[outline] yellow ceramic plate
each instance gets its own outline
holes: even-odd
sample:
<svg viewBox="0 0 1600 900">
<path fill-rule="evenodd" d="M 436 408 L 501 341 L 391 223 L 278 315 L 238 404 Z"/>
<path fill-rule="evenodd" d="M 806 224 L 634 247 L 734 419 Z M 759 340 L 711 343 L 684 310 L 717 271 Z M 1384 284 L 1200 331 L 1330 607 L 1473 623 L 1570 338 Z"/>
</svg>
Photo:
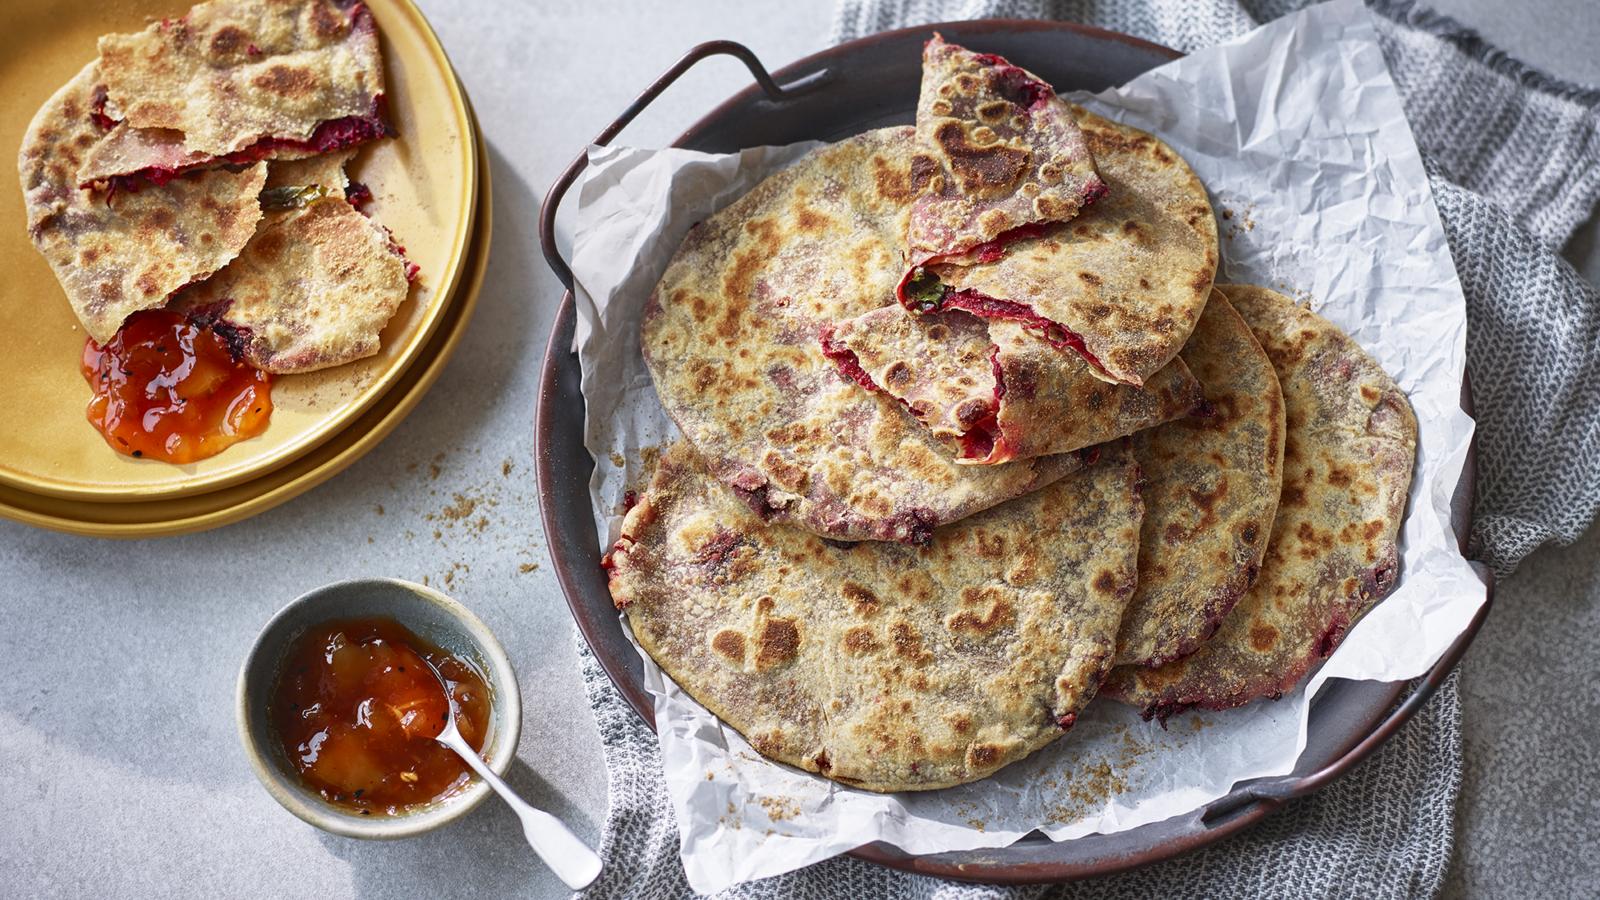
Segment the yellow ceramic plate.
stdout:
<svg viewBox="0 0 1600 900">
<path fill-rule="evenodd" d="M 128 538 L 161 536 L 199 531 L 237 521 L 287 501 L 330 478 L 370 450 L 402 421 L 440 374 L 460 338 L 475 305 L 489 255 L 492 226 L 491 194 L 488 162 L 481 144 L 476 151 L 481 197 L 459 283 L 440 318 L 435 334 L 390 390 L 338 435 L 289 463 L 254 480 L 202 494 L 151 501 L 100 503 L 43 496 L 0 484 L 0 516 L 55 530 L 95 536 Z"/>
<path fill-rule="evenodd" d="M 463 92 L 434 33 L 410 0 L 368 0 L 381 34 L 389 114 L 400 136 L 369 144 L 358 153 L 350 174 L 373 189 L 372 217 L 390 228 L 422 273 L 382 336 L 382 350 L 372 358 L 321 372 L 277 378 L 273 387 L 274 412 L 266 433 L 192 466 L 126 458 L 110 449 L 84 416 L 91 392 L 78 370 L 85 336 L 49 267 L 27 238 L 22 198 L 16 175 L 0 176 L 0 270 L 5 272 L 0 317 L 0 487 L 95 503 L 141 502 L 195 495 L 245 483 L 304 456 L 356 421 L 404 376 L 439 326 L 465 265 L 479 184 L 476 139 Z M 70 0 L 8 0 L 0 6 L 0 95 L 6 98 L 0 124 L 0 147 L 12 158 L 36 109 L 63 83 L 96 55 L 96 40 L 102 32 L 138 30 L 151 18 L 181 15 L 192 3 L 181 0 L 116 0 L 93 3 Z"/>
</svg>

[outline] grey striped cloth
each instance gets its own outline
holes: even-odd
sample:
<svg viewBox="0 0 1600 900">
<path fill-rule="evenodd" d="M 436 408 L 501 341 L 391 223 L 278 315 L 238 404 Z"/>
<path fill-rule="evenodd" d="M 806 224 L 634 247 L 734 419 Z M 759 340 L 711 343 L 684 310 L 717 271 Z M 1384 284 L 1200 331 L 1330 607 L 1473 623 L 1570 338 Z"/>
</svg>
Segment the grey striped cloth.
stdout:
<svg viewBox="0 0 1600 900">
<path fill-rule="evenodd" d="M 1593 209 L 1600 190 L 1600 93 L 1558 83 L 1508 57 L 1462 27 L 1411 3 L 1379 0 L 1373 6 L 1382 45 L 1425 160 L 1469 306 L 1468 352 L 1479 425 L 1479 484 L 1471 552 L 1505 576 L 1536 546 L 1575 541 L 1600 508 L 1600 297 L 1557 253 Z M 1019 889 L 990 888 L 906 875 L 844 858 L 723 892 L 729 898 L 1097 898 L 1196 896 L 1249 897 L 1431 897 L 1438 893 L 1450 858 L 1463 759 L 1459 696 L 1453 676 L 1427 707 L 1382 749 L 1330 788 L 1290 805 L 1252 830 L 1181 859 L 1088 883 Z M 585 682 L 606 748 L 611 802 L 602 840 L 607 872 L 586 896 L 663 898 L 691 896 L 677 854 L 677 829 L 665 795 L 656 740 L 631 712 L 587 650 L 580 646 Z M 1061 18 L 1119 30 L 1186 51 L 1217 43 L 1305 4 L 1264 0 L 841 0 L 832 36 L 839 41 L 894 27 L 976 17 Z"/>
</svg>

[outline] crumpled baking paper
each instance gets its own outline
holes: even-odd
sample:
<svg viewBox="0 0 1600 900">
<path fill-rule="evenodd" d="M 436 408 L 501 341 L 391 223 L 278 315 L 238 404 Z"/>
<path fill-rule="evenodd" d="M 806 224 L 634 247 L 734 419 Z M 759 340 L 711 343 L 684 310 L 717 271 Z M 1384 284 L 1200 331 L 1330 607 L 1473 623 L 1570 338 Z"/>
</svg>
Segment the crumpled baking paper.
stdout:
<svg viewBox="0 0 1600 900">
<path fill-rule="evenodd" d="M 1474 426 L 1460 408 L 1466 328 L 1464 299 L 1419 154 L 1365 8 L 1356 0 L 1338 0 L 1277 21 L 1235 40 L 1182 58 L 1101 95 L 1072 97 L 1098 113 L 1155 133 L 1178 149 L 1208 186 L 1217 212 L 1223 264 L 1217 281 L 1261 284 L 1291 294 L 1347 330 L 1393 374 L 1410 398 L 1420 425 L 1419 456 L 1402 536 L 1402 578 L 1396 591 L 1356 625 L 1338 651 L 1303 688 L 1279 700 L 1225 712 L 1176 716 L 1166 729 L 1113 702 L 1093 703 L 1062 741 L 982 782 L 934 792 L 878 796 L 763 760 L 743 739 L 681 691 L 645 656 L 645 683 L 654 698 L 667 786 L 680 826 L 682 857 L 690 885 L 701 893 L 794 869 L 879 839 L 915 854 L 1003 846 L 1036 829 L 1055 840 L 1119 831 L 1191 812 L 1246 779 L 1289 773 L 1304 745 L 1310 700 L 1327 678 L 1402 680 L 1421 675 L 1462 632 L 1485 599 L 1485 586 L 1459 552 L 1450 524 L 1450 507 Z M 638 322 L 646 298 L 688 229 L 816 145 L 811 144 L 717 156 L 681 150 L 593 148 L 579 193 L 572 252 L 578 319 L 575 339 L 587 408 L 585 440 L 597 463 L 592 488 L 595 522 L 603 547 L 615 542 L 626 489 L 643 489 L 647 456 L 677 436 L 655 396 L 638 348 Z"/>
</svg>

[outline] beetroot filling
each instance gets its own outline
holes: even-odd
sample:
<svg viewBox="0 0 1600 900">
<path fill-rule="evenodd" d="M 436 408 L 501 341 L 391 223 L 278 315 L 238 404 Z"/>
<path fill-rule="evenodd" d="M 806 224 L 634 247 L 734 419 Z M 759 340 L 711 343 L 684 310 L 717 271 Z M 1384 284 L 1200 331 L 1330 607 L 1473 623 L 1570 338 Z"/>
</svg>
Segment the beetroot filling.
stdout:
<svg viewBox="0 0 1600 900">
<path fill-rule="evenodd" d="M 92 96 L 92 107 L 90 115 L 91 120 L 102 130 L 108 131 L 115 126 L 116 122 L 105 111 L 108 100 L 108 93 L 105 85 L 97 85 Z"/>
<path fill-rule="evenodd" d="M 860 364 L 858 356 L 849 348 L 837 343 L 833 339 L 834 327 L 830 325 L 824 327 L 821 336 L 822 351 L 827 358 L 834 362 L 842 374 L 869 391 L 876 392 L 880 390 L 871 377 Z"/>
<path fill-rule="evenodd" d="M 999 346 L 991 346 L 990 358 L 995 380 L 993 408 L 982 420 L 960 436 L 960 459 L 988 459 L 997 449 L 1006 447 L 1004 435 L 998 423 L 998 414 L 1006 389 L 998 356 Z M 880 392 L 880 388 L 861 365 L 855 352 L 833 340 L 833 325 L 823 328 L 821 340 L 823 354 L 836 365 L 842 374 L 870 392 Z M 922 417 L 903 399 L 895 398 L 921 421 Z"/>
<path fill-rule="evenodd" d="M 380 225 L 387 236 L 389 250 L 401 259 L 405 264 L 405 280 L 409 283 L 414 282 L 420 273 L 420 266 L 409 259 L 405 247 L 397 242 L 387 227 Z"/>
<path fill-rule="evenodd" d="M 897 287 L 897 299 L 904 305 L 911 306 L 905 292 L 909 282 L 923 274 L 925 267 L 937 264 L 953 257 L 975 254 L 979 263 L 990 263 L 1001 259 L 1010 244 L 1026 239 L 1043 235 L 1054 223 L 1035 222 L 1021 225 L 1003 232 L 992 239 L 966 249 L 933 255 L 910 267 Z M 1099 191 L 1085 201 L 1085 205 L 1105 192 L 1102 184 Z"/>
<path fill-rule="evenodd" d="M 222 318 L 231 306 L 233 302 L 232 298 L 225 298 L 205 307 L 192 311 L 187 318 L 197 328 L 209 329 L 223 341 L 229 353 L 235 361 L 241 360 L 253 337 L 251 329 L 226 322 Z"/>
<path fill-rule="evenodd" d="M 364 207 L 372 201 L 373 197 L 371 189 L 362 182 L 350 181 L 345 190 L 346 200 L 359 211 L 364 211 Z"/>
<path fill-rule="evenodd" d="M 1100 372 L 1108 374 L 1104 366 L 1087 347 L 1082 337 L 1058 323 L 1041 316 L 1029 307 L 1015 302 L 996 299 L 969 289 L 949 292 L 943 299 L 943 306 L 960 309 L 983 318 L 1011 319 L 1023 323 L 1026 328 L 1040 332 L 1043 339 L 1058 349 L 1072 349 Z"/>
<path fill-rule="evenodd" d="M 408 283 L 414 282 L 420 273 L 420 266 L 408 259 L 406 248 L 397 241 L 388 227 L 380 224 L 386 236 L 388 249 L 405 263 L 405 278 Z M 373 200 L 373 195 L 369 187 L 360 182 L 350 181 L 345 188 L 345 200 L 355 209 L 365 215 L 371 216 L 364 208 Z"/>
<path fill-rule="evenodd" d="M 1324 658 L 1328 657 L 1338 646 L 1343 637 L 1347 622 L 1344 616 L 1337 614 L 1334 619 L 1321 634 L 1316 641 L 1315 651 L 1318 656 Z"/>
<path fill-rule="evenodd" d="M 222 165 L 249 165 L 283 151 L 308 151 L 312 155 L 318 155 L 391 135 L 391 131 L 382 114 L 383 98 L 380 94 L 375 100 L 373 111 L 365 115 L 349 116 L 321 122 L 308 139 L 295 139 L 271 137 L 263 138 L 243 149 L 227 155 L 181 167 L 151 166 L 126 174 L 114 176 L 105 181 L 108 190 L 113 193 L 120 191 L 135 192 L 145 184 L 160 186 L 192 170 Z M 94 183 L 89 182 L 79 186 L 87 189 Z"/>
<path fill-rule="evenodd" d="M 910 267 L 897 286 L 896 295 L 900 303 L 911 309 L 912 301 L 906 296 L 906 286 L 925 273 L 925 267 L 937 264 L 958 256 L 975 255 L 977 263 L 993 263 L 1004 257 L 1006 251 L 1011 244 L 1027 239 L 1042 236 L 1061 222 L 1031 222 L 1002 232 L 994 238 L 965 249 L 932 255 Z M 1080 210 L 1094 203 L 1109 191 L 1108 186 L 1097 177 L 1093 182 L 1086 186 Z"/>
<path fill-rule="evenodd" d="M 999 346 L 991 345 L 990 360 L 995 382 L 992 409 L 987 415 L 961 436 L 960 459 L 989 460 L 998 452 L 1008 449 L 1004 433 L 997 419 L 1006 393 L 1004 377 L 998 356 Z"/>
<path fill-rule="evenodd" d="M 618 552 L 628 550 L 634 542 L 632 538 L 625 535 L 614 544 L 612 548 L 601 557 L 600 564 L 601 569 L 609 575 L 614 572 L 616 566 L 614 555 Z M 624 603 L 616 603 L 619 609 L 625 607 Z"/>
<path fill-rule="evenodd" d="M 1023 70 L 997 54 L 978 54 L 975 59 L 979 64 L 996 68 L 996 74 L 1002 90 L 1012 102 L 1030 111 L 1036 109 L 1055 96 L 1055 92 L 1050 86 L 1031 77 Z"/>
<path fill-rule="evenodd" d="M 964 252 L 976 256 L 979 263 L 995 262 L 1004 256 L 1006 248 L 1011 244 L 1024 239 L 1040 236 L 1046 232 L 1053 223 L 1034 222 L 1021 225 L 1001 233 L 991 240 L 979 244 Z"/>
</svg>

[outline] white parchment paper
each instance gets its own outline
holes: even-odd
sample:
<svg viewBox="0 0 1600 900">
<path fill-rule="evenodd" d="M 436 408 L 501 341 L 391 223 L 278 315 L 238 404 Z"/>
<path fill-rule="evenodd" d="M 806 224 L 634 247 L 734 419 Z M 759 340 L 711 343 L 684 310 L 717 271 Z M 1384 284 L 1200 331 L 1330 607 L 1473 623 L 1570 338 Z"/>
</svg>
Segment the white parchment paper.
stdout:
<svg viewBox="0 0 1600 900">
<path fill-rule="evenodd" d="M 1182 153 L 1207 185 L 1219 218 L 1223 268 L 1217 280 L 1256 283 L 1294 295 L 1348 331 L 1394 375 L 1413 403 L 1420 426 L 1419 457 L 1401 542 L 1402 564 L 1399 588 L 1356 625 L 1340 649 L 1303 688 L 1282 699 L 1226 712 L 1176 717 L 1165 730 L 1114 702 L 1092 704 L 1065 739 L 985 781 L 939 792 L 885 796 L 858 791 L 761 759 L 742 738 L 684 694 L 645 656 L 646 685 L 654 697 L 666 782 L 679 825 L 689 884 L 702 893 L 796 868 L 878 839 L 915 853 L 1003 846 L 1036 829 L 1056 840 L 1126 829 L 1186 813 L 1226 793 L 1239 780 L 1289 773 L 1303 747 L 1310 699 L 1328 677 L 1394 681 L 1420 676 L 1462 631 L 1486 597 L 1483 583 L 1459 554 L 1450 526 L 1450 504 L 1474 426 L 1459 407 L 1466 329 L 1464 300 L 1419 155 L 1365 9 L 1357 0 L 1337 0 L 1270 24 L 1234 41 L 1182 58 L 1101 95 L 1073 97 L 1101 114 L 1156 133 Z M 605 547 L 615 540 L 625 490 L 643 488 L 645 457 L 677 435 L 657 400 L 638 350 L 638 320 L 646 298 L 688 229 L 815 145 L 715 156 L 679 150 L 594 148 L 579 193 L 573 248 L 587 443 L 597 463 L 592 490 L 596 526 Z"/>
</svg>

